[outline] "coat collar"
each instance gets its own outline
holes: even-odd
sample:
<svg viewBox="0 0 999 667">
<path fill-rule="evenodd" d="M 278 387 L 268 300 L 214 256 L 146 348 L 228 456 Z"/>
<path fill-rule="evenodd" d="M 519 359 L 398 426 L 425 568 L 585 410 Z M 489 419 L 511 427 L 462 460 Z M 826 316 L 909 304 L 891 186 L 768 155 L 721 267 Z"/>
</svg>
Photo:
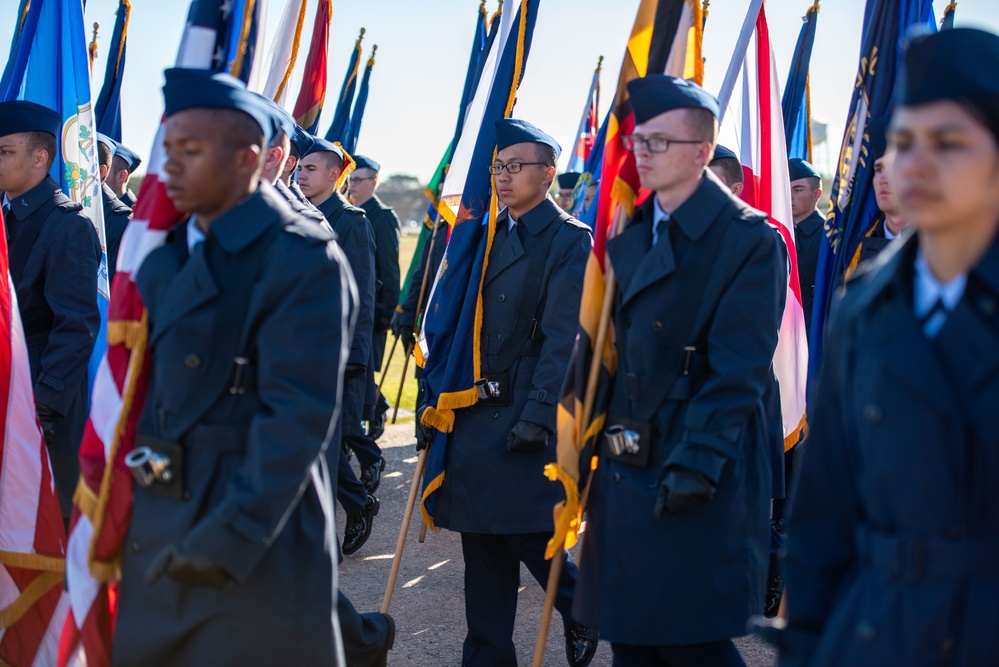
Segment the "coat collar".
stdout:
<svg viewBox="0 0 999 667">
<path fill-rule="evenodd" d="M 537 235 L 544 231 L 548 225 L 560 217 L 561 211 L 549 195 L 536 206 L 525 214 L 517 221 L 518 225 L 522 225 L 531 235 Z M 499 216 L 505 219 L 509 218 L 508 210 L 505 209 Z"/>
<path fill-rule="evenodd" d="M 242 250 L 266 232 L 281 217 L 281 213 L 293 214 L 290 207 L 275 190 L 273 186 L 262 182 L 256 191 L 214 220 L 209 227 L 209 233 L 227 253 L 233 254 Z"/>
<path fill-rule="evenodd" d="M 10 212 L 17 220 L 22 221 L 34 213 L 57 192 L 61 194 L 61 187 L 47 174 L 42 181 L 31 189 L 10 201 Z"/>
<path fill-rule="evenodd" d="M 343 195 L 339 192 L 335 191 L 325 200 L 317 206 L 318 210 L 329 220 L 333 216 L 350 205 Z"/>
<path fill-rule="evenodd" d="M 387 210 L 388 208 L 375 194 L 365 202 L 358 207 L 362 209 L 370 216 L 381 210 Z"/>
<path fill-rule="evenodd" d="M 795 231 L 801 233 L 806 236 L 811 236 L 819 230 L 823 228 L 826 220 L 821 215 L 818 210 L 814 210 L 808 217 L 795 225 Z"/>
<path fill-rule="evenodd" d="M 691 196 L 676 209 L 670 216 L 670 221 L 675 222 L 688 238 L 695 241 L 702 237 L 718 215 L 730 202 L 730 192 L 714 175 L 710 170 L 706 170 L 698 187 Z M 653 214 L 653 203 L 650 196 L 648 204 L 648 216 L 651 221 Z"/>
</svg>

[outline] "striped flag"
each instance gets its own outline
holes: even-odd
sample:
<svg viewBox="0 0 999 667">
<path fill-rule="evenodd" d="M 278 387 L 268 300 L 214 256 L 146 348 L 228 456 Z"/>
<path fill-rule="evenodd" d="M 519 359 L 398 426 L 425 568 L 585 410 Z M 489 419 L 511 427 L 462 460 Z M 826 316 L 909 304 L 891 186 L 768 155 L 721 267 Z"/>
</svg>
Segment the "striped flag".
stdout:
<svg viewBox="0 0 999 667">
<path fill-rule="evenodd" d="M 581 487 L 585 484 L 592 461 L 591 453 L 606 416 L 605 409 L 616 367 L 616 354 L 613 343 L 613 323 L 602 317 L 605 305 L 612 296 L 613 281 L 611 268 L 606 264 L 605 247 L 607 239 L 615 234 L 649 193 L 641 189 L 633 153 L 624 149 L 621 138 L 634 132 L 635 122 L 626 83 L 654 72 L 691 79 L 700 84 L 703 78 L 701 50 L 703 22 L 699 0 L 642 0 L 625 52 L 614 102 L 607 119 L 599 197 L 595 202 L 594 247 L 586 268 L 580 311 L 580 329 L 569 365 L 557 414 L 557 463 L 546 465 L 544 472 L 553 481 L 562 482 L 567 500 L 554 508 L 555 520 L 554 534 L 548 544 L 545 558 L 552 558 L 563 548 L 571 548 L 576 542 L 581 519 Z M 602 362 L 593 367 L 592 362 L 598 353 Z M 602 328 L 606 335 L 598 349 Z M 591 410 L 583 412 L 588 403 Z"/>
<path fill-rule="evenodd" d="M 275 101 L 278 105 L 284 107 L 289 91 L 291 79 L 296 67 L 303 29 L 305 24 L 307 9 L 307 0 L 290 0 L 286 6 L 278 27 L 272 48 L 268 56 L 268 61 L 264 68 L 268 73 L 261 92 L 264 96 Z"/>
<path fill-rule="evenodd" d="M 332 123 L 325 136 L 328 141 L 343 143 L 349 129 L 360 61 L 362 54 L 362 42 L 366 29 L 361 28 L 351 56 L 337 102 Z"/>
<path fill-rule="evenodd" d="M 584 110 L 577 130 L 570 144 L 573 148 L 565 172 L 582 172 L 594 145 L 599 127 L 600 74 L 602 69 L 603 56 L 600 56 L 591 81 L 591 85 L 587 94 Z"/>
<path fill-rule="evenodd" d="M 318 0 L 317 11 L 309 51 L 304 70 L 302 83 L 293 113 L 297 123 L 310 134 L 316 135 L 318 128 L 319 118 L 323 108 L 326 92 L 328 47 L 332 12 L 332 0 Z"/>
<path fill-rule="evenodd" d="M 99 362 L 104 352 L 109 291 L 103 212 L 90 81 L 90 69 L 82 0 L 34 0 L 25 6 L 15 39 L 17 50 L 8 61 L 2 80 L 7 84 L 0 92 L 0 100 L 31 100 L 58 112 L 63 118 L 62 134 L 57 139 L 57 153 L 50 174 L 70 199 L 80 204 L 94 225 L 102 248 L 102 257 L 98 272 L 97 304 L 101 315 L 101 326 L 88 369 L 88 387 L 92 387 Z"/>
<path fill-rule="evenodd" d="M 97 119 L 97 130 L 117 142 L 122 142 L 121 111 L 121 87 L 125 64 L 127 33 L 131 9 L 130 0 L 120 0 L 116 15 L 116 19 L 111 41 L 109 47 L 104 79 L 95 107 L 95 112 Z"/>
<path fill-rule="evenodd" d="M 0 217 L 0 432 L 2 436 L 0 443 L 0 664 L 7 665 L 46 667 L 55 663 L 60 631 L 70 602 L 62 587 L 65 567 L 66 538 L 46 447 L 36 416 L 28 354 L 14 287 L 10 279 L 6 236 Z"/>
<path fill-rule="evenodd" d="M 820 0 L 814 0 L 814 4 L 809 6 L 803 19 L 803 24 L 797 41 L 782 100 L 782 108 L 788 157 L 812 161 L 812 145 L 809 66 L 815 35 Z"/>
<path fill-rule="evenodd" d="M 442 190 L 439 212 L 452 228 L 445 256 L 431 292 L 418 346 L 417 359 L 424 371 L 427 406 L 422 416 L 423 423 L 437 430 L 426 460 L 421 510 L 425 523 L 434 530 L 436 494 L 444 479 L 447 449 L 454 422 L 454 411 L 473 405 L 478 399 L 473 384 L 480 375 L 480 337 L 476 323 L 481 321 L 481 286 L 495 229 L 498 205 L 488 168 L 496 153 L 495 121 L 510 116 L 529 55 L 540 0 L 521 0 L 513 5 L 517 10 L 499 15 L 499 33 L 484 57 L 478 85 L 470 103 L 463 127 Z"/>
<path fill-rule="evenodd" d="M 90 416 L 80 448 L 81 477 L 74 500 L 76 504 L 69 539 L 66 570 L 71 607 L 61 637 L 58 665 L 104 667 L 110 664 L 116 584 L 113 580 L 130 519 L 132 496 L 132 477 L 123 460 L 134 446 L 138 416 L 145 401 L 148 384 L 147 330 L 146 313 L 133 277 L 149 252 L 163 243 L 167 232 L 181 217 L 166 194 L 161 176 L 165 161 L 162 125 L 153 144 L 146 177 L 142 181 L 136 208 L 123 236 L 108 325 L 108 349 L 99 366 L 93 389 Z M 242 34 L 243 15 L 233 12 L 230 0 L 193 0 L 176 61 L 178 67 L 214 69 L 225 67 L 228 61 L 218 56 L 232 34 Z M 253 63 L 244 57 L 239 66 L 249 68 Z"/>
<path fill-rule="evenodd" d="M 779 381 L 785 451 L 796 445 L 805 423 L 808 353 L 791 207 L 787 152 L 777 73 L 763 1 L 755 0 L 751 5 L 719 98 L 730 98 L 727 108 L 723 106 L 719 141 L 739 155 L 744 174 L 744 188 L 741 197 L 745 202 L 768 215 L 771 223 L 779 232 L 787 248 L 788 269 L 786 301 L 773 363 Z"/>
<path fill-rule="evenodd" d="M 358 140 L 360 128 L 362 121 L 368 98 L 370 77 L 375 61 L 375 55 L 377 51 L 377 45 L 374 45 L 369 59 L 366 66 L 350 118 L 350 122 L 343 146 L 350 153 L 355 153 Z"/>
</svg>

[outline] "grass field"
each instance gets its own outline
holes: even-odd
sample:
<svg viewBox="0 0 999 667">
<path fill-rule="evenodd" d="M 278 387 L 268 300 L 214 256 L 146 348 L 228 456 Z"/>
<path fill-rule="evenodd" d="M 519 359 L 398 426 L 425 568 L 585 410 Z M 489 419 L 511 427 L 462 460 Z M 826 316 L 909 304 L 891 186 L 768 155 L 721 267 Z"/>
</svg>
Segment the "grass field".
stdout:
<svg viewBox="0 0 999 667">
<path fill-rule="evenodd" d="M 401 379 L 403 379 L 403 369 L 405 362 L 405 355 L 401 341 L 396 347 L 390 364 L 386 367 L 383 361 L 383 369 L 386 376 L 381 390 L 391 405 L 395 407 Z M 416 382 L 414 378 L 415 358 L 410 358 L 406 372 L 400 399 L 400 413 L 397 423 L 412 422 L 417 392 Z M 417 243 L 418 235 L 401 236 L 400 247 L 400 264 L 401 276 L 405 277 Z M 390 331 L 386 345 L 385 360 L 388 360 L 394 340 L 393 336 Z M 388 423 L 390 423 L 393 410 L 391 407 L 388 414 Z M 376 374 L 375 381 L 380 382 L 382 378 L 381 374 Z M 421 285 L 417 284 L 414 289 L 419 289 Z M 403 409 L 407 413 L 403 417 Z"/>
</svg>

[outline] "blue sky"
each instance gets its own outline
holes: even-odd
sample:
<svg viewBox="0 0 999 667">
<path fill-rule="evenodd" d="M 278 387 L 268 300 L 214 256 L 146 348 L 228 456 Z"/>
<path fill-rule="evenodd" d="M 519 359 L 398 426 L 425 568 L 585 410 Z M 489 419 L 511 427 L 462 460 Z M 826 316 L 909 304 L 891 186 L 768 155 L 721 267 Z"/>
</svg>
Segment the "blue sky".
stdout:
<svg viewBox="0 0 999 667">
<path fill-rule="evenodd" d="M 373 43 L 379 46 L 358 151 L 380 161 L 386 174 L 403 173 L 429 179 L 453 130 L 479 0 L 334 0 L 329 62 L 328 103 L 338 93 L 353 44 L 362 25 L 367 30 L 364 41 L 365 60 Z M 514 115 L 535 123 L 566 146 L 575 132 L 597 57 L 604 54 L 601 115 L 612 99 L 618 72 L 639 0 L 542 0 L 532 48 Z M 162 70 L 173 65 L 188 5 L 187 0 L 133 0 L 123 94 L 123 135 L 125 143 L 144 156 L 148 156 L 162 110 Z M 816 148 L 816 162 L 823 168 L 836 159 L 856 71 L 864 0 L 823 0 L 811 68 L 813 116 L 828 122 L 832 142 Z M 705 34 L 706 88 L 715 92 L 721 85 L 749 0 L 712 0 Z M 766 5 L 780 77 L 785 78 L 805 10 L 812 0 L 769 0 Z M 87 32 L 94 21 L 100 22 L 99 57 L 95 65 L 94 98 L 103 75 L 118 0 L 87 0 Z M 999 31 L 998 0 L 959 0 L 956 23 Z M 6 53 L 14 25 L 17 0 L 0 0 L 0 53 Z M 268 0 L 268 36 L 275 31 L 286 0 Z M 319 126 L 324 133 L 332 119 L 332 103 L 326 106 Z M 934 0 L 938 17 L 947 1 Z M 488 0 L 487 9 L 494 12 L 497 0 Z M 308 1 L 313 14 L 315 0 Z"/>
</svg>

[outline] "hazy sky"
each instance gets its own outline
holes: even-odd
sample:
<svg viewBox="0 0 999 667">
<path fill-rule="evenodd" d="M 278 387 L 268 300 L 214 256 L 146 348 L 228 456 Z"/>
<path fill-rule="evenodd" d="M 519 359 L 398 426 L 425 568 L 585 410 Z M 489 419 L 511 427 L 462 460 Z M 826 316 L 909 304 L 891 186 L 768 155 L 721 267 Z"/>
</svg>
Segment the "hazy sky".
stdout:
<svg viewBox="0 0 999 667">
<path fill-rule="evenodd" d="M 332 120 L 333 100 L 339 91 L 354 42 L 362 25 L 367 31 L 363 43 L 365 61 L 373 44 L 379 45 L 358 151 L 381 162 L 384 174 L 405 173 L 426 180 L 431 176 L 454 128 L 479 0 L 333 0 L 327 103 L 319 125 L 323 134 Z M 513 116 L 532 121 L 566 146 L 572 141 L 598 55 L 605 56 L 602 83 L 601 117 L 612 100 L 622 59 L 639 0 L 541 0 L 533 44 Z M 185 0 L 133 0 L 123 90 L 123 141 L 145 158 L 149 153 L 162 110 L 162 70 L 173 65 L 189 2 Z M 815 149 L 816 161 L 825 171 L 837 156 L 857 66 L 864 0 L 826 0 L 822 2 L 811 66 L 813 117 L 828 122 L 832 141 Z M 712 0 L 705 33 L 706 87 L 715 93 L 721 85 L 749 0 Z M 804 13 L 812 0 L 769 0 L 766 6 L 780 77 L 785 79 Z M 99 57 L 95 65 L 94 99 L 103 78 L 117 0 L 88 0 L 86 13 L 88 36 L 92 22 L 100 22 Z M 988 28 L 999 33 L 999 0 L 959 0 L 956 24 Z M 0 53 L 7 54 L 16 16 L 17 0 L 0 0 Z M 287 1 L 268 0 L 267 47 Z M 938 19 L 947 0 L 934 0 Z M 488 0 L 487 9 L 494 12 L 497 0 Z M 307 26 L 303 40 L 307 44 L 312 26 Z M 315 13 L 315 0 L 309 0 L 310 15 Z"/>
</svg>

